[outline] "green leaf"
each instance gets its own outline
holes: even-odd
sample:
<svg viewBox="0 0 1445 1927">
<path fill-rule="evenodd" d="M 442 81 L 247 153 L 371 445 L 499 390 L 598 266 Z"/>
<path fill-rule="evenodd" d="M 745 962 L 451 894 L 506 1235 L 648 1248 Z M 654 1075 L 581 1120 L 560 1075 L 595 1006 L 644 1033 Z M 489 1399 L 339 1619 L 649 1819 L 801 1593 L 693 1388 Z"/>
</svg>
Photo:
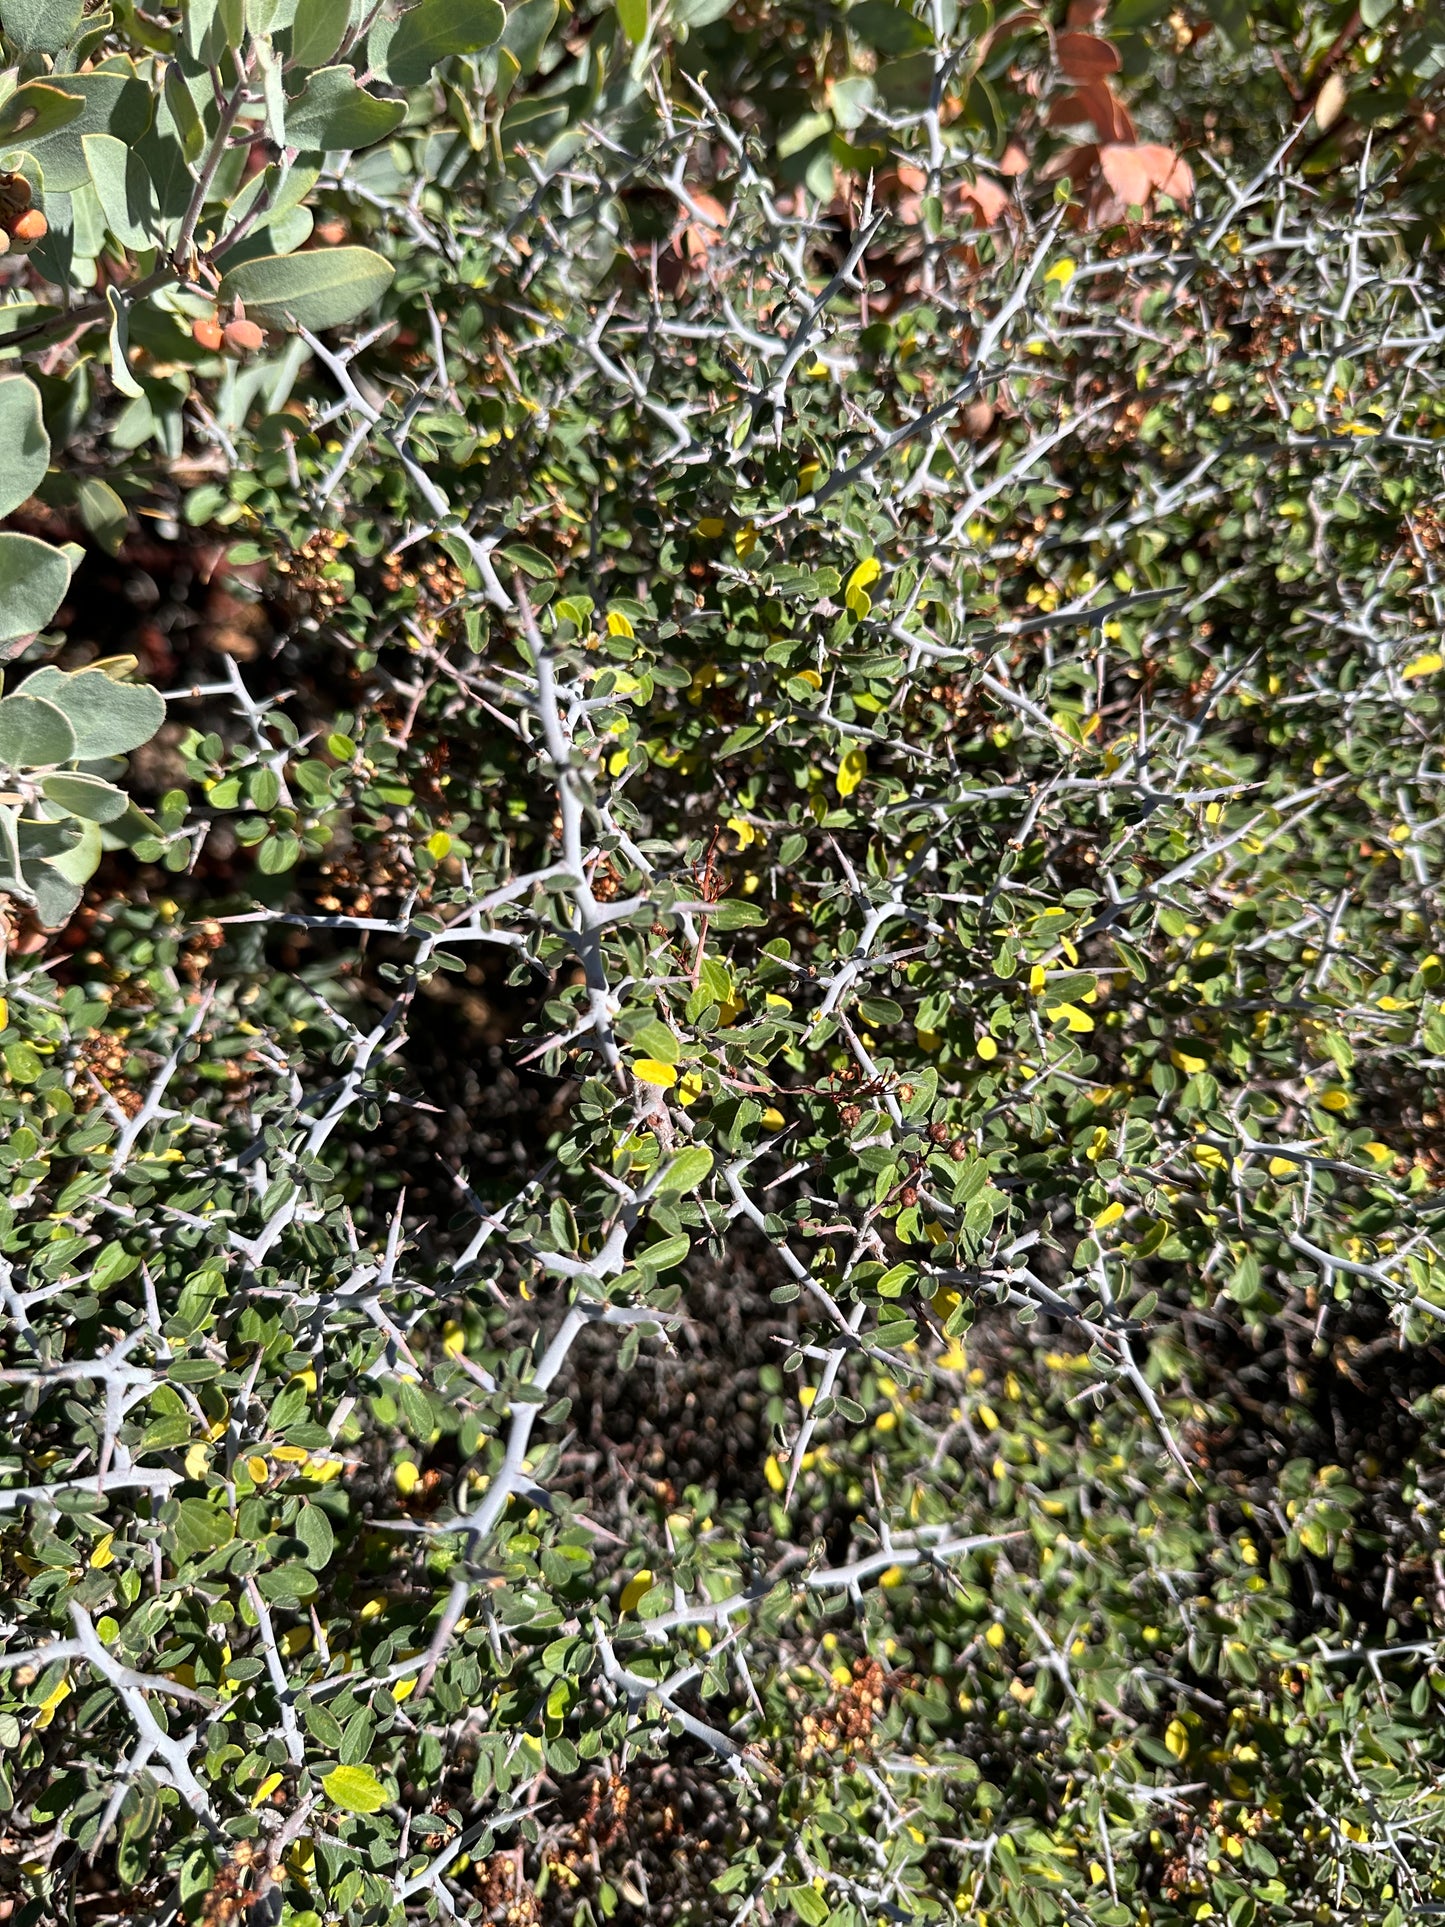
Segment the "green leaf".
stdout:
<svg viewBox="0 0 1445 1927">
<path fill-rule="evenodd" d="M 673 1065 L 679 1061 L 680 1053 L 679 1041 L 673 1031 L 655 1018 L 644 1023 L 628 1040 L 630 1050 L 636 1054 L 651 1058 L 664 1064 Z"/>
<path fill-rule="evenodd" d="M 314 1571 L 323 1571 L 333 1558 L 335 1550 L 335 1537 L 331 1521 L 323 1508 L 308 1502 L 302 1506 L 296 1525 L 296 1532 L 306 1550 L 306 1564 Z"/>
<path fill-rule="evenodd" d="M 712 1152 L 706 1146 L 690 1146 L 678 1154 L 671 1163 L 659 1188 L 660 1194 L 684 1195 L 695 1191 L 710 1175 L 714 1161 Z"/>
<path fill-rule="evenodd" d="M 44 778 L 42 790 L 48 802 L 77 817 L 96 823 L 112 822 L 125 813 L 129 801 L 123 792 L 100 778 L 76 772 L 61 772 Z"/>
<path fill-rule="evenodd" d="M 268 255 L 243 263 L 224 277 L 220 293 L 224 305 L 239 297 L 252 317 L 274 325 L 320 330 L 343 325 L 373 306 L 390 284 L 395 272 L 391 265 L 368 248 L 344 247 L 294 256 Z"/>
<path fill-rule="evenodd" d="M 88 760 L 125 754 L 150 740 L 165 720 L 165 700 L 151 685 L 116 681 L 102 670 L 92 668 L 68 674 L 48 665 L 33 673 L 21 687 L 21 693 L 42 697 L 63 710 L 75 732 L 77 759 Z"/>
<path fill-rule="evenodd" d="M 523 0 L 507 16 L 501 44 L 513 56 L 522 75 L 529 76 L 535 73 L 540 57 L 558 14 L 558 0 Z"/>
<path fill-rule="evenodd" d="M 637 1261 L 639 1265 L 658 1272 L 674 1268 L 688 1256 L 691 1248 L 690 1239 L 683 1233 L 663 1240 L 637 1253 Z"/>
<path fill-rule="evenodd" d="M 46 859 L 49 869 L 72 885 L 81 886 L 94 874 L 103 853 L 103 845 L 98 826 L 93 822 L 78 818 L 63 817 L 59 827 L 80 829 L 79 838 L 67 849 Z"/>
<path fill-rule="evenodd" d="M 375 1813 L 387 1804 L 390 1797 L 382 1784 L 369 1768 L 362 1766 L 338 1766 L 322 1777 L 322 1785 L 329 1800 L 345 1811 L 361 1814 Z"/>
<path fill-rule="evenodd" d="M 335 66 L 313 74 L 301 96 L 289 105 L 286 112 L 287 139 L 290 145 L 303 150 L 323 152 L 364 148 L 388 137 L 401 123 L 406 114 L 405 103 L 381 100 L 358 85 L 350 67 Z"/>
<path fill-rule="evenodd" d="M 132 146 L 110 134 L 86 134 L 81 141 L 89 176 L 100 202 L 108 229 L 126 248 L 145 248 L 157 244 L 159 211 L 155 188 L 145 167 Z"/>
<path fill-rule="evenodd" d="M 304 70 L 321 68 L 334 58 L 341 44 L 350 20 L 351 0 L 299 0 L 291 30 L 290 56 L 293 63 Z"/>
<path fill-rule="evenodd" d="M 846 14 L 847 27 L 868 45 L 883 55 L 895 56 L 913 52 L 932 44 L 933 37 L 927 25 L 906 7 L 888 4 L 888 0 L 861 0 L 861 4 L 851 7 Z"/>
<path fill-rule="evenodd" d="M 112 285 L 105 289 L 105 298 L 111 317 L 108 335 L 111 379 L 118 391 L 132 400 L 145 399 L 145 392 L 131 372 L 128 359 L 129 307 L 121 291 Z"/>
<path fill-rule="evenodd" d="M 12 769 L 38 768 L 70 761 L 77 755 L 75 734 L 65 714 L 54 703 L 26 694 L 17 694 L 0 700 L 0 762 Z"/>
<path fill-rule="evenodd" d="M 23 58 L 35 54 L 55 55 L 70 42 L 83 16 L 83 0 L 5 0 L 0 7 L 0 20 L 6 39 Z"/>
<path fill-rule="evenodd" d="M 180 1501 L 178 1516 L 171 1529 L 178 1553 L 185 1558 L 211 1551 L 229 1543 L 234 1535 L 234 1523 L 229 1513 L 219 1506 L 199 1497 Z"/>
<path fill-rule="evenodd" d="M 647 0 L 617 0 L 617 11 L 619 24 L 627 41 L 634 46 L 640 45 L 646 35 L 648 22 L 648 9 Z"/>
<path fill-rule="evenodd" d="M 107 553 L 113 556 L 117 554 L 126 531 L 129 519 L 124 503 L 112 487 L 97 477 L 86 477 L 80 482 L 77 492 L 77 507 L 86 530 Z"/>
<path fill-rule="evenodd" d="M 24 377 L 0 381 L 0 516 L 8 515 L 32 494 L 44 476 L 49 463 L 50 447 L 42 418 L 40 396 L 33 384 Z"/>
<path fill-rule="evenodd" d="M 507 18 L 497 0 L 422 0 L 422 4 L 403 15 L 390 44 L 386 60 L 390 76 L 398 86 L 409 87 L 423 83 L 442 60 L 453 56 L 475 53 L 493 45 L 501 38 Z"/>
</svg>

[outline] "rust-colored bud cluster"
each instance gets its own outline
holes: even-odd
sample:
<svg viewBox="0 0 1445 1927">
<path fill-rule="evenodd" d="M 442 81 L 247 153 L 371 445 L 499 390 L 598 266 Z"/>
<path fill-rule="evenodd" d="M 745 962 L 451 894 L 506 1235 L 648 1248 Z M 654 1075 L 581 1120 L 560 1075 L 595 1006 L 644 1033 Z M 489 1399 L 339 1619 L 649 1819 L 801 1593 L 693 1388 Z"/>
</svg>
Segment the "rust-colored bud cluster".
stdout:
<svg viewBox="0 0 1445 1927">
<path fill-rule="evenodd" d="M 45 215 L 32 205 L 33 193 L 30 183 L 22 174 L 4 172 L 0 177 L 0 255 L 11 252 L 26 252 L 44 238 L 49 230 Z"/>
</svg>

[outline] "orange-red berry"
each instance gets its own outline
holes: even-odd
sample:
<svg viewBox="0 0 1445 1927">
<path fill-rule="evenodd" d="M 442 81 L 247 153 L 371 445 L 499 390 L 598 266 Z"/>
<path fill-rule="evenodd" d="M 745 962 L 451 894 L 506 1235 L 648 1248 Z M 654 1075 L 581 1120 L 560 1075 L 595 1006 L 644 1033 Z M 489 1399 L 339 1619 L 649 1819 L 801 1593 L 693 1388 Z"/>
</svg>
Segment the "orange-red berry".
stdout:
<svg viewBox="0 0 1445 1927">
<path fill-rule="evenodd" d="M 264 345 L 264 331 L 250 319 L 240 318 L 227 323 L 222 331 L 225 344 L 233 353 L 239 354 L 257 350 Z"/>
<path fill-rule="evenodd" d="M 222 348 L 224 339 L 222 326 L 216 318 L 212 316 L 198 319 L 193 322 L 191 332 L 196 343 L 208 352 L 217 352 Z"/>
</svg>

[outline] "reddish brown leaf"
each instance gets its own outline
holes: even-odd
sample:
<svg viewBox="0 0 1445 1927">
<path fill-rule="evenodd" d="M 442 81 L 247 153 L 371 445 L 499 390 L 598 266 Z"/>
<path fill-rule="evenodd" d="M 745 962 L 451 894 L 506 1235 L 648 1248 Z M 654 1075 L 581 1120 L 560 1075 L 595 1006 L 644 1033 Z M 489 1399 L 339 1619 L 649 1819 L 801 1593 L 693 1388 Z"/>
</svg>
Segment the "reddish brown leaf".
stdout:
<svg viewBox="0 0 1445 1927">
<path fill-rule="evenodd" d="M 1117 48 L 1109 41 L 1097 35 L 1079 32 L 1065 32 L 1058 37 L 1057 48 L 1059 64 L 1065 74 L 1075 82 L 1103 81 L 1106 77 L 1120 69 L 1121 61 Z"/>
<path fill-rule="evenodd" d="M 985 175 L 979 175 L 972 183 L 963 183 L 959 190 L 962 200 L 973 203 L 980 225 L 988 226 L 996 222 L 1011 204 L 1007 191 L 997 182 Z"/>
</svg>

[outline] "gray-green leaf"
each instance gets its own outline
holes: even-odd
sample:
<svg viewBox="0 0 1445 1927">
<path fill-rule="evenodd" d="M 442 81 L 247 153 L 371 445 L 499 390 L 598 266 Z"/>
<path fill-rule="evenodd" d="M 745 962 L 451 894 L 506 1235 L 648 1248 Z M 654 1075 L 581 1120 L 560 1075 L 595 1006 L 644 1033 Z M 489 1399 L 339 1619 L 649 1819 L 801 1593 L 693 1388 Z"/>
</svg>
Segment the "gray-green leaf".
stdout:
<svg viewBox="0 0 1445 1927">
<path fill-rule="evenodd" d="M 136 150 L 110 134 L 88 134 L 81 138 L 90 178 L 100 201 L 109 230 L 127 248 L 142 248 L 156 245 L 159 211 L 154 185 Z"/>
<path fill-rule="evenodd" d="M 92 669 L 67 674 L 48 665 L 32 674 L 21 687 L 21 694 L 40 696 L 63 711 L 73 729 L 76 746 L 74 756 L 84 760 L 125 754 L 151 739 L 165 719 L 165 699 L 149 684 L 117 682 L 100 670 Z"/>
<path fill-rule="evenodd" d="M 66 719 L 66 712 L 38 696 L 7 696 L 0 703 L 0 761 L 12 769 L 42 769 L 51 763 L 68 763 L 75 753 L 75 732 Z"/>
<path fill-rule="evenodd" d="M 224 277 L 220 293 L 223 305 L 239 297 L 253 318 L 279 326 L 301 326 L 313 331 L 338 326 L 359 316 L 375 303 L 390 284 L 395 270 L 375 252 L 362 247 L 344 247 L 292 256 L 267 255 L 242 263 Z"/>
<path fill-rule="evenodd" d="M 0 645 L 39 633 L 55 614 L 69 586 L 70 566 L 65 556 L 50 544 L 31 536 L 10 532 L 0 533 Z"/>
<path fill-rule="evenodd" d="M 44 476 L 49 462 L 50 446 L 43 422 L 39 393 L 27 378 L 0 381 L 0 516 L 8 515 L 32 494 Z"/>
<path fill-rule="evenodd" d="M 115 820 L 125 813 L 127 802 L 125 794 L 114 786 L 97 778 L 73 772 L 60 772 L 46 778 L 41 786 L 47 801 L 77 817 L 96 823 L 107 823 Z"/>
<path fill-rule="evenodd" d="M 80 23 L 83 11 L 83 0 L 3 0 L 0 10 L 0 20 L 7 39 L 23 57 L 35 54 L 54 55 L 66 46 Z"/>
<path fill-rule="evenodd" d="M 291 30 L 290 52 L 292 61 L 302 69 L 316 69 L 333 59 L 341 44 L 350 20 L 351 0 L 299 0 Z"/>
<path fill-rule="evenodd" d="M 301 150 L 325 152 L 363 148 L 388 137 L 405 119 L 405 104 L 381 100 L 358 85 L 350 67 L 334 66 L 313 74 L 302 94 L 286 108 L 287 143 Z"/>
<path fill-rule="evenodd" d="M 423 83 L 441 61 L 451 56 L 475 53 L 493 45 L 501 38 L 507 18 L 497 0 L 422 0 L 422 4 L 403 15 L 388 49 L 387 62 L 391 77 L 398 86 L 408 87 Z"/>
</svg>

